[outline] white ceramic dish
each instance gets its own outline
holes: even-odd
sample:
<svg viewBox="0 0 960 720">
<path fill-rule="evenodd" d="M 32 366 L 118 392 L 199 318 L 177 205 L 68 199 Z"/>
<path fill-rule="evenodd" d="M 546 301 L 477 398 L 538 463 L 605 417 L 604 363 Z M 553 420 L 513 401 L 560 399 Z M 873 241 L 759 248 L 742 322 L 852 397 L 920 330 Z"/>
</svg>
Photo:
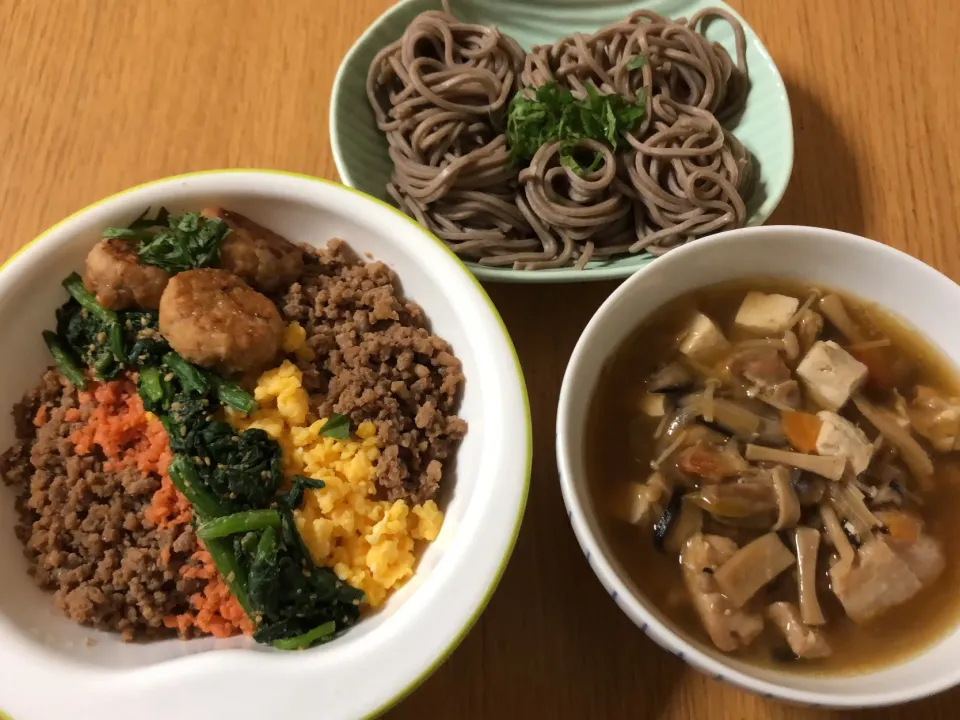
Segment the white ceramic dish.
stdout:
<svg viewBox="0 0 960 720">
<path fill-rule="evenodd" d="M 49 362 L 40 331 L 51 326 L 55 309 L 65 298 L 59 280 L 81 267 L 86 253 L 104 227 L 128 223 L 148 207 L 162 204 L 174 210 L 194 210 L 217 203 L 241 212 L 292 239 L 319 245 L 336 236 L 392 266 L 400 276 L 406 296 L 423 306 L 435 331 L 449 341 L 463 362 L 466 384 L 460 413 L 471 426 L 459 452 L 454 489 L 446 505 L 446 518 L 441 534 L 424 554 L 413 579 L 378 612 L 330 644 L 300 653 L 280 653 L 243 639 L 124 644 L 115 636 L 76 626 L 53 609 L 51 597 L 34 586 L 14 534 L 13 492 L 0 490 L 0 709 L 16 720 L 61 720 L 66 717 L 111 720 L 165 720 L 196 717 L 265 718 L 357 718 L 375 715 L 404 696 L 444 660 L 478 617 L 499 580 L 518 533 L 528 489 L 531 457 L 530 419 L 524 383 L 512 343 L 492 303 L 470 273 L 439 242 L 398 211 L 356 191 L 318 179 L 266 171 L 202 172 L 165 179 L 129 190 L 87 207 L 45 232 L 0 269 L 0 347 L 4 348 L 0 389 L 0 446 L 7 448 L 14 438 L 9 410 Z"/>
<path fill-rule="evenodd" d="M 890 309 L 931 340 L 955 364 L 960 366 L 960 332 L 953 309 L 960 306 L 960 287 L 924 263 L 884 245 L 841 232 L 816 228 L 771 226 L 725 232 L 671 252 L 621 285 L 599 309 L 580 337 L 566 371 L 560 396 L 557 424 L 557 454 L 561 485 L 572 526 L 590 565 L 619 607 L 658 644 L 706 673 L 756 693 L 805 704 L 852 708 L 898 704 L 931 695 L 960 683 L 960 626 L 929 648 L 895 666 L 866 674 L 833 678 L 784 673 L 756 667 L 720 653 L 674 626 L 645 598 L 642 586 L 634 585 L 612 554 L 597 524 L 597 514 L 585 485 L 584 431 L 588 408 L 603 364 L 638 324 L 665 302 L 697 288 L 728 280 L 761 276 L 791 278 L 840 289 Z"/>
</svg>

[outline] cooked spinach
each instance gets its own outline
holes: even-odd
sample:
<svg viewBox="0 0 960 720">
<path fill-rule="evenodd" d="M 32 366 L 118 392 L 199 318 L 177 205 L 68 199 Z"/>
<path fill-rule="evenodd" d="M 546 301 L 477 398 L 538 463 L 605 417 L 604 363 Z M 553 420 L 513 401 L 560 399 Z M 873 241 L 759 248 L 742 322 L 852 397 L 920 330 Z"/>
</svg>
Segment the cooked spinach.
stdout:
<svg viewBox="0 0 960 720">
<path fill-rule="evenodd" d="M 80 390 L 85 389 L 87 384 L 86 377 L 68 348 L 64 346 L 57 334 L 51 331 L 43 331 L 43 338 L 51 354 L 58 365 L 63 375 Z"/>
<path fill-rule="evenodd" d="M 96 379 L 107 380 L 114 379 L 123 367 L 124 359 L 122 349 L 117 353 L 116 338 L 120 326 L 115 322 L 105 322 L 101 315 L 91 312 L 75 299 L 71 299 L 56 311 L 57 324 L 56 333 L 60 340 L 62 347 L 70 352 L 76 359 L 79 366 L 89 368 Z"/>
<path fill-rule="evenodd" d="M 99 379 L 113 379 L 124 367 L 139 370 L 138 390 L 145 408 L 158 416 L 166 429 L 174 456 L 167 469 L 173 483 L 192 505 L 198 536 L 203 540 L 219 572 L 256 627 L 254 638 L 282 649 L 297 649 L 330 639 L 356 621 L 364 592 L 343 583 L 329 568 L 316 567 L 295 526 L 293 512 L 302 502 L 305 490 L 323 488 L 324 482 L 296 475 L 286 493 L 278 493 L 283 480 L 281 448 L 260 429 L 237 430 L 216 417 L 222 405 L 249 412 L 257 407 L 253 397 L 237 384 L 194 365 L 173 351 L 160 334 L 156 311 L 113 312 L 101 307 L 75 274 L 63 282 L 71 297 L 57 312 L 57 332 L 45 332 L 43 337 L 64 375 L 79 387 L 86 386 L 85 366 Z M 321 434 L 345 440 L 350 434 L 349 418 L 333 414 Z M 156 226 L 143 217 L 115 237 L 134 237 Z M 170 218 L 180 233 L 201 232 L 203 223 Z"/>
<path fill-rule="evenodd" d="M 214 538 L 221 538 L 240 533 L 244 533 L 279 527 L 281 520 L 280 513 L 274 509 L 261 509 L 244 511 L 211 519 L 200 524 L 197 528 L 197 536 L 204 541 Z"/>
</svg>

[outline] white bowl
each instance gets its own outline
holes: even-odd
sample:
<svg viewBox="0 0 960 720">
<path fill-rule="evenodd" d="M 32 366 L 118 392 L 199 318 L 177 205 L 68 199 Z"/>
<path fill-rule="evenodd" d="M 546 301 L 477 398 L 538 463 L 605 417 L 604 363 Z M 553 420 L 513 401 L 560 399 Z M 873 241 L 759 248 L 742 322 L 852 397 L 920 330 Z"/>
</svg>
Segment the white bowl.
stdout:
<svg viewBox="0 0 960 720">
<path fill-rule="evenodd" d="M 380 611 L 328 645 L 297 653 L 277 652 L 244 639 L 124 644 L 116 636 L 81 628 L 53 610 L 51 599 L 28 578 L 20 542 L 14 536 L 13 492 L 0 490 L 0 709 L 16 720 L 79 718 L 166 720 L 207 715 L 244 719 L 311 717 L 356 718 L 378 714 L 408 693 L 445 659 L 479 616 L 503 572 L 519 529 L 528 490 L 532 442 L 526 391 L 512 342 L 490 299 L 463 265 L 437 240 L 397 210 L 356 191 L 319 179 L 268 171 L 218 171 L 172 177 L 125 191 L 81 210 L 41 235 L 0 269 L 0 378 L 0 447 L 13 442 L 12 406 L 50 364 L 40 333 L 53 325 L 55 308 L 66 299 L 59 280 L 83 265 L 84 256 L 106 226 L 126 224 L 148 208 L 164 205 L 177 212 L 217 204 L 237 210 L 293 240 L 321 246 L 335 236 L 397 270 L 406 296 L 423 306 L 435 332 L 449 341 L 462 361 L 466 382 L 460 413 L 471 425 L 459 452 L 454 488 L 445 507 L 446 519 L 439 537 L 424 553 L 414 577 Z"/>
<path fill-rule="evenodd" d="M 565 374 L 560 395 L 557 423 L 557 455 L 561 486 L 573 529 L 594 572 L 621 609 L 658 644 L 707 674 L 756 693 L 798 703 L 836 707 L 868 707 L 901 703 L 931 695 L 960 683 L 960 628 L 955 628 L 941 640 L 902 663 L 863 675 L 828 677 L 792 674 L 754 666 L 723 654 L 676 627 L 644 595 L 642 586 L 634 585 L 612 553 L 598 525 L 597 512 L 587 491 L 584 451 L 586 413 L 604 363 L 638 325 L 662 304 L 689 291 L 722 281 L 760 276 L 789 278 L 840 289 L 889 309 L 932 341 L 956 365 L 960 365 L 960 332 L 955 309 L 960 306 L 960 287 L 922 262 L 884 245 L 849 234 L 817 228 L 768 226 L 727 232 L 689 244 L 662 257 L 621 285 L 605 302 L 590 321 L 576 345 Z"/>
</svg>

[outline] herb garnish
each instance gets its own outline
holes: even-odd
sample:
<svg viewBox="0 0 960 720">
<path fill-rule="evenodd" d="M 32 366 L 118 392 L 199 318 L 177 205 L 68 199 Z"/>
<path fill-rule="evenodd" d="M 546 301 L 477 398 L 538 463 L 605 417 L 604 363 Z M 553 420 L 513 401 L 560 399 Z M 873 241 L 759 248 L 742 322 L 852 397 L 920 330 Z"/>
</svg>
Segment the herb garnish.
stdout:
<svg viewBox="0 0 960 720">
<path fill-rule="evenodd" d="M 587 97 L 578 100 L 570 91 L 552 82 L 537 88 L 534 93 L 524 92 L 515 96 L 510 103 L 507 125 L 507 139 L 512 157 L 519 161 L 529 161 L 541 146 L 556 141 L 561 142 L 560 157 L 563 164 L 581 175 L 596 170 L 601 158 L 595 153 L 576 152 L 576 140 L 589 139 L 603 142 L 615 150 L 622 142 L 622 135 L 635 129 L 646 113 L 644 99 L 640 98 L 634 103 L 619 95 L 603 95 L 591 83 L 586 85 Z M 580 155 L 594 155 L 585 166 Z M 643 56 L 637 56 L 631 63 Z"/>
<path fill-rule="evenodd" d="M 320 435 L 342 440 L 348 439 L 351 433 L 349 417 L 338 413 L 332 413 L 319 432 Z"/>
<path fill-rule="evenodd" d="M 150 220 L 144 213 L 126 228 L 112 227 L 104 229 L 104 238 L 116 238 L 139 242 L 138 257 L 142 263 L 157 266 L 173 274 L 196 268 L 217 267 L 220 263 L 220 248 L 223 240 L 231 230 L 221 218 L 209 218 L 196 213 L 186 213 L 181 216 L 170 216 L 165 208 L 160 208 L 156 218 Z"/>
</svg>

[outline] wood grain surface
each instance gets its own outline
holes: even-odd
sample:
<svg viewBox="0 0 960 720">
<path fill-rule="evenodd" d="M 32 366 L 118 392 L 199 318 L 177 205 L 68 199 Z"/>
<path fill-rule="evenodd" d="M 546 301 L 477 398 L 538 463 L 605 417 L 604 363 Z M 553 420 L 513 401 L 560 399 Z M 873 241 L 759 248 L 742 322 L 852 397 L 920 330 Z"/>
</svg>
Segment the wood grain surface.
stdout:
<svg viewBox="0 0 960 720">
<path fill-rule="evenodd" d="M 337 64 L 351 43 L 390 2 L 377 0 L 0 0 L 0 260 L 56 221 L 97 199 L 143 181 L 193 170 L 232 167 L 267 167 L 336 178 L 327 136 L 328 98 Z M 590 572 L 567 523 L 558 486 L 553 449 L 555 406 L 565 362 L 582 327 L 613 286 L 600 285 L 488 287 L 517 344 L 527 378 L 533 410 L 536 455 L 527 515 L 513 559 L 483 618 L 439 672 L 389 714 L 389 718 L 603 718 L 819 720 L 829 714 L 761 700 L 702 676 L 656 647 L 618 611 Z M 960 2 L 939 0 L 731 0 L 762 37 L 786 80 L 795 119 L 796 162 L 790 188 L 771 222 L 819 225 L 866 235 L 903 249 L 960 281 L 960 144 L 956 32 L 960 25 Z M 904 708 L 830 715 L 845 718 L 957 718 L 960 690 Z"/>
</svg>

